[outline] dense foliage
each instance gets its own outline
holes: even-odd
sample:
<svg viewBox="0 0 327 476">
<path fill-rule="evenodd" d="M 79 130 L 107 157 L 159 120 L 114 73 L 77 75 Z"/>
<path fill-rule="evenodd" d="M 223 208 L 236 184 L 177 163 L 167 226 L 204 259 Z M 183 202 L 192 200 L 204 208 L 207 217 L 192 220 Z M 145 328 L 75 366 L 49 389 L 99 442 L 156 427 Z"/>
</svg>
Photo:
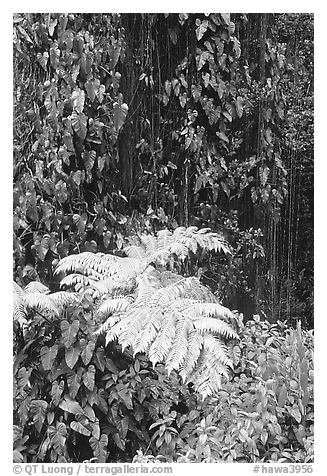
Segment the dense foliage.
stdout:
<svg viewBox="0 0 327 476">
<path fill-rule="evenodd" d="M 208 226 L 227 235 L 234 249 L 230 260 L 213 260 L 201 270 L 206 284 L 221 287 L 224 304 L 241 310 L 249 317 L 263 308 L 271 320 L 286 318 L 292 323 L 299 317 L 305 325 L 312 325 L 313 250 L 313 18 L 307 14 L 17 14 L 14 18 L 14 222 L 15 274 L 22 279 L 25 265 L 34 265 L 41 279 L 52 280 L 52 260 L 77 251 L 109 251 L 122 248 L 125 236 L 140 231 L 187 225 Z"/>
<path fill-rule="evenodd" d="M 313 296 L 313 16 L 308 14 L 93 14 L 28 13 L 14 15 L 14 315 L 14 462 L 75 462 L 93 458 L 97 461 L 176 461 L 180 462 L 243 461 L 313 462 Z"/>
<path fill-rule="evenodd" d="M 112 461 L 141 461 L 139 454 L 154 455 L 161 461 L 196 462 L 235 461 L 252 462 L 256 461 L 313 462 L 313 341 L 311 331 L 302 331 L 300 324 L 296 330 L 288 330 L 284 323 L 270 324 L 256 316 L 240 328 L 240 343 L 230 348 L 230 357 L 234 363 L 233 376 L 214 397 L 207 398 L 205 406 L 191 384 L 185 385 L 174 371 L 169 376 L 162 365 L 153 366 L 141 353 L 134 357 L 130 351 L 122 353 L 120 345 L 113 343 L 106 346 L 103 337 L 93 334 L 98 325 L 92 302 L 85 296 L 79 307 L 69 305 L 64 315 L 50 321 L 37 312 L 31 312 L 32 318 L 23 330 L 16 328 L 14 375 L 14 461 L 19 462 L 74 462 L 94 458 L 99 462 Z"/>
</svg>

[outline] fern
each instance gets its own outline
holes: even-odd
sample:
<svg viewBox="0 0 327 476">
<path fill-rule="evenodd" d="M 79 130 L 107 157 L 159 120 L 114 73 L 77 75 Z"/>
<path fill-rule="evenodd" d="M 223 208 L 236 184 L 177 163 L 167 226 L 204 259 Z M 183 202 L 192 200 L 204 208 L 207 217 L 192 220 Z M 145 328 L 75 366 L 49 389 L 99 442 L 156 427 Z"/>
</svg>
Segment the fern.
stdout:
<svg viewBox="0 0 327 476">
<path fill-rule="evenodd" d="M 196 227 L 178 227 L 172 232 L 166 229 L 157 232 L 157 236 L 149 235 L 139 235 L 139 244 L 126 247 L 124 250 L 128 256 L 137 257 L 141 259 L 146 257 L 152 259 L 153 263 L 158 263 L 166 265 L 173 255 L 182 262 L 191 253 L 197 253 L 199 250 L 221 252 L 225 254 L 230 254 L 231 250 L 223 236 L 212 232 L 208 228 L 200 229 Z"/>
<path fill-rule="evenodd" d="M 221 235 L 205 229 L 179 227 L 172 232 L 165 230 L 160 231 L 155 235 L 141 235 L 124 249 L 126 257 L 86 252 L 64 258 L 59 262 L 56 273 L 64 275 L 60 286 L 74 289 L 80 293 L 87 292 L 94 296 L 96 307 L 96 315 L 99 321 L 99 328 L 95 334 L 105 333 L 106 344 L 117 339 L 123 350 L 130 347 L 134 354 L 146 353 L 153 365 L 163 362 L 169 374 L 172 370 L 178 371 L 184 381 L 191 382 L 203 397 L 213 394 L 220 388 L 223 378 L 227 378 L 232 362 L 228 356 L 227 343 L 239 337 L 233 327 L 235 321 L 234 314 L 228 309 L 220 304 L 214 294 L 195 277 L 185 278 L 169 271 L 160 272 L 155 268 L 156 264 L 166 264 L 172 259 L 184 260 L 189 254 L 203 250 L 230 253 L 229 247 Z M 50 293 L 43 297 L 42 305 L 53 303 L 57 306 L 58 302 Z"/>
<path fill-rule="evenodd" d="M 216 302 L 201 302 L 184 297 L 195 284 L 201 290 L 201 285 L 196 278 L 181 278 L 177 281 L 164 287 L 160 287 L 160 273 L 153 268 L 146 271 L 144 278 L 138 280 L 137 297 L 126 310 L 110 317 L 105 328 L 107 343 L 117 339 L 123 348 L 129 347 L 133 349 L 134 355 L 140 352 L 146 353 L 153 365 L 163 361 L 168 372 L 175 370 L 181 374 L 183 380 L 192 381 L 197 389 L 204 395 L 212 394 L 220 388 L 221 382 L 221 376 L 227 376 L 231 364 L 225 343 L 229 340 L 238 338 L 237 334 L 231 326 L 232 314 L 228 309 Z M 220 375 L 208 380 L 209 368 Z M 202 360 L 207 363 L 199 365 Z"/>
<path fill-rule="evenodd" d="M 24 289 L 14 282 L 14 297 L 13 314 L 14 320 L 20 323 L 27 323 L 26 319 L 29 313 L 35 311 L 39 313 L 58 317 L 64 307 L 70 304 L 78 304 L 80 301 L 80 294 L 62 291 L 55 293 L 50 293 L 49 288 L 37 281 L 32 281 L 26 285 Z"/>
</svg>

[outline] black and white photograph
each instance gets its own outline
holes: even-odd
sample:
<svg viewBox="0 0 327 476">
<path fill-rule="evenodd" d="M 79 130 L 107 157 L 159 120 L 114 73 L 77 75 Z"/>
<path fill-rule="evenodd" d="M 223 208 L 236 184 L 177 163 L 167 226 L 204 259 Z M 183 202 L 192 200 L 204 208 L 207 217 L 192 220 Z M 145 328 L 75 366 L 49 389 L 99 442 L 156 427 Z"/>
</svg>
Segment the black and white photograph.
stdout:
<svg viewBox="0 0 327 476">
<path fill-rule="evenodd" d="M 314 19 L 308 2 L 308 12 L 281 13 L 147 13 L 19 13 L 12 14 L 12 44 L 13 132 L 11 148 L 13 188 L 13 345 L 13 458 L 15 474 L 159 473 L 178 474 L 175 463 L 218 463 L 226 476 L 232 463 L 252 463 L 239 474 L 286 472 L 314 473 L 314 460 Z M 228 4 L 215 4 L 215 9 L 228 9 Z"/>
</svg>

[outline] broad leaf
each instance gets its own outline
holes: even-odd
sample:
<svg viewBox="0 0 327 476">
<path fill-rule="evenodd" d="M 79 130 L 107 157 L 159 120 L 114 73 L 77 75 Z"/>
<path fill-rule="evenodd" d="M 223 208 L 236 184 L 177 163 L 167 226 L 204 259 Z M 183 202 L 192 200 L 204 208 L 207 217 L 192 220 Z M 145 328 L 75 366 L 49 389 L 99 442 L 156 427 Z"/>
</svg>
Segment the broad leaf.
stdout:
<svg viewBox="0 0 327 476">
<path fill-rule="evenodd" d="M 201 23 L 196 30 L 196 36 L 198 41 L 203 37 L 208 28 L 208 24 L 209 24 L 208 20 L 206 20 L 202 22 Z"/>
<path fill-rule="evenodd" d="M 106 364 L 105 354 L 104 351 L 103 347 L 98 347 L 95 354 L 95 363 L 98 369 L 102 372 L 104 371 Z"/>
<path fill-rule="evenodd" d="M 50 444 L 51 444 L 58 455 L 63 454 L 65 450 L 65 448 L 67 433 L 66 425 L 64 423 L 60 423 L 58 422 L 56 426 L 56 428 L 52 426 L 49 426 L 48 430 L 48 434 L 50 439 Z"/>
<path fill-rule="evenodd" d="M 100 83 L 99 79 L 95 79 L 91 80 L 88 80 L 85 84 L 85 88 L 89 97 L 92 103 L 95 99 L 98 91 L 99 89 Z"/>
<path fill-rule="evenodd" d="M 84 373 L 83 378 L 83 382 L 86 387 L 91 391 L 93 391 L 94 387 L 95 379 L 95 367 L 92 365 L 91 364 L 88 368 L 87 372 Z"/>
<path fill-rule="evenodd" d="M 39 433 L 41 432 L 44 422 L 48 405 L 47 401 L 41 400 L 31 400 L 30 410 L 33 415 L 33 422 L 36 429 Z"/>
<path fill-rule="evenodd" d="M 60 402 L 59 407 L 63 410 L 72 414 L 77 415 L 79 414 L 83 416 L 84 412 L 81 406 L 76 401 L 72 399 L 68 396 L 65 396 L 63 400 Z"/>
<path fill-rule="evenodd" d="M 79 369 L 75 372 L 69 372 L 66 377 L 70 396 L 73 398 L 75 398 L 77 394 L 81 384 L 81 380 L 83 371 L 83 368 L 77 368 Z"/>
<path fill-rule="evenodd" d="M 124 123 L 128 112 L 128 108 L 127 104 L 124 103 L 120 105 L 117 101 L 113 105 L 113 116 L 114 126 L 117 132 L 120 130 Z"/>
<path fill-rule="evenodd" d="M 71 120 L 72 126 L 74 130 L 79 137 L 79 138 L 83 140 L 86 138 L 87 132 L 87 117 L 83 112 L 81 113 L 77 113 L 77 111 L 73 111 L 71 116 Z"/>
<path fill-rule="evenodd" d="M 92 436 L 89 441 L 94 455 L 97 459 L 97 463 L 105 463 L 107 458 L 107 452 L 106 448 L 108 444 L 108 436 L 104 434 L 103 434 L 99 440 L 95 438 Z"/>
<path fill-rule="evenodd" d="M 54 360 L 57 355 L 58 351 L 58 346 L 59 345 L 55 344 L 51 347 L 43 346 L 40 351 L 41 360 L 44 370 L 51 370 Z"/>
<path fill-rule="evenodd" d="M 91 435 L 91 431 L 85 427 L 82 423 L 76 421 L 72 421 L 70 424 L 70 427 L 75 431 L 81 434 L 86 436 L 90 436 Z"/>
<path fill-rule="evenodd" d="M 30 384 L 29 379 L 32 372 L 32 368 L 31 368 L 27 371 L 25 367 L 23 367 L 19 369 L 17 376 L 17 382 L 18 390 L 19 390 L 21 394 L 27 384 L 30 388 Z"/>
<path fill-rule="evenodd" d="M 83 110 L 85 101 L 85 95 L 84 91 L 79 88 L 78 88 L 72 92 L 72 98 L 74 109 L 78 114 L 81 114 Z"/>
<path fill-rule="evenodd" d="M 81 350 L 82 348 L 81 354 L 81 358 L 84 364 L 87 365 L 88 365 L 92 358 L 94 352 L 95 346 L 95 342 L 91 341 L 87 342 L 86 339 L 81 339 L 80 342 Z"/>
<path fill-rule="evenodd" d="M 76 345 L 68 349 L 65 349 L 65 360 L 69 368 L 72 369 L 75 365 L 76 364 L 80 354 L 81 349 L 80 348 L 79 344 L 77 343 Z"/>
<path fill-rule="evenodd" d="M 55 406 L 56 406 L 59 404 L 62 393 L 64 389 L 64 382 L 62 379 L 59 384 L 56 380 L 52 383 L 51 394 L 52 401 Z"/>
<path fill-rule="evenodd" d="M 77 334 L 79 330 L 79 322 L 76 318 L 71 324 L 66 320 L 61 321 L 60 328 L 61 326 L 62 335 L 65 347 L 68 348 L 74 343 Z"/>
</svg>

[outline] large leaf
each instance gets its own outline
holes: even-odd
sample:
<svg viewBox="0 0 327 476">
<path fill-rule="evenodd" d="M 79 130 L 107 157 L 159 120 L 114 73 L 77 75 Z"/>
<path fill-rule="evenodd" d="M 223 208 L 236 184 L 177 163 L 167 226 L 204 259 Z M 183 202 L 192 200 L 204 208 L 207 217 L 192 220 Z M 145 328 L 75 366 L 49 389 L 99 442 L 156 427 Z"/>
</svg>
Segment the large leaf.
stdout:
<svg viewBox="0 0 327 476">
<path fill-rule="evenodd" d="M 85 101 L 85 95 L 84 91 L 79 88 L 78 88 L 72 92 L 72 98 L 74 109 L 78 114 L 81 114 L 83 110 Z"/>
<path fill-rule="evenodd" d="M 113 105 L 113 116 L 114 126 L 117 132 L 120 130 L 124 123 L 128 112 L 128 108 L 127 104 L 123 103 L 124 104 L 120 104 L 116 101 Z"/>
<path fill-rule="evenodd" d="M 62 379 L 58 384 L 57 380 L 52 383 L 51 394 L 52 401 L 55 406 L 56 406 L 59 404 L 61 396 L 63 392 L 64 388 L 64 382 Z"/>
<path fill-rule="evenodd" d="M 86 138 L 87 132 L 87 117 L 83 112 L 81 113 L 76 112 L 78 111 L 73 111 L 71 115 L 71 120 L 72 126 L 74 130 L 80 139 L 84 140 Z"/>
<path fill-rule="evenodd" d="M 92 103 L 95 99 L 98 91 L 99 89 L 100 83 L 99 79 L 91 79 L 93 80 L 88 80 L 85 84 L 85 88 L 89 97 Z"/>
<path fill-rule="evenodd" d="M 70 424 L 70 427 L 75 431 L 81 434 L 86 436 L 90 436 L 91 435 L 91 431 L 85 427 L 82 423 L 76 421 L 72 421 Z"/>
<path fill-rule="evenodd" d="M 92 365 L 90 365 L 87 370 L 88 371 L 84 373 L 83 378 L 83 382 L 86 387 L 91 391 L 93 391 L 95 382 L 95 367 Z"/>
<path fill-rule="evenodd" d="M 65 360 L 67 364 L 70 369 L 74 369 L 73 368 L 77 362 L 78 359 L 81 351 L 79 344 L 77 343 L 76 345 L 68 349 L 65 349 Z"/>
<path fill-rule="evenodd" d="M 51 370 L 54 360 L 57 355 L 58 351 L 58 346 L 59 345 L 55 344 L 51 347 L 43 346 L 40 351 L 41 360 L 44 370 Z"/>
<path fill-rule="evenodd" d="M 66 395 L 59 405 L 60 408 L 65 411 L 71 413 L 75 415 L 83 415 L 84 413 L 83 409 L 82 408 L 79 404 L 79 403 L 72 399 L 68 396 Z"/>
<path fill-rule="evenodd" d="M 65 450 L 65 448 L 67 433 L 66 424 L 57 422 L 56 428 L 52 426 L 49 426 L 48 430 L 48 434 L 50 439 L 50 444 L 51 444 L 58 455 L 63 454 Z"/>
<path fill-rule="evenodd" d="M 200 23 L 200 24 L 196 29 L 196 36 L 198 41 L 203 37 L 208 28 L 208 24 L 209 24 L 208 20 L 204 20 L 204 21 Z"/>
<path fill-rule="evenodd" d="M 30 387 L 30 384 L 29 379 L 32 372 L 32 368 L 31 368 L 27 371 L 25 367 L 23 367 L 19 369 L 17 376 L 17 384 L 18 390 L 22 393 L 25 387 L 28 386 Z"/>
<path fill-rule="evenodd" d="M 81 339 L 80 342 L 81 350 L 82 348 L 81 354 L 81 358 L 84 364 L 87 365 L 88 365 L 92 358 L 94 352 L 95 346 L 95 342 L 91 341 L 87 342 L 86 339 Z"/>
<path fill-rule="evenodd" d="M 48 405 L 47 401 L 41 400 L 31 400 L 30 410 L 33 415 L 33 422 L 36 429 L 39 433 L 41 432 L 44 422 Z"/>
<path fill-rule="evenodd" d="M 105 463 L 107 458 L 107 452 L 106 448 L 108 444 L 108 439 L 107 435 L 103 434 L 101 436 L 99 440 L 95 438 L 92 436 L 89 441 L 94 455 L 97 459 L 97 463 Z"/>
<path fill-rule="evenodd" d="M 83 368 L 78 368 L 76 372 L 69 372 L 66 377 L 70 396 L 73 398 L 75 398 L 77 394 L 81 384 L 81 380 L 83 372 Z"/>
<path fill-rule="evenodd" d="M 61 321 L 60 325 L 63 339 L 65 347 L 68 348 L 74 343 L 76 336 L 79 330 L 79 322 L 76 318 L 71 324 L 66 320 Z"/>
</svg>

